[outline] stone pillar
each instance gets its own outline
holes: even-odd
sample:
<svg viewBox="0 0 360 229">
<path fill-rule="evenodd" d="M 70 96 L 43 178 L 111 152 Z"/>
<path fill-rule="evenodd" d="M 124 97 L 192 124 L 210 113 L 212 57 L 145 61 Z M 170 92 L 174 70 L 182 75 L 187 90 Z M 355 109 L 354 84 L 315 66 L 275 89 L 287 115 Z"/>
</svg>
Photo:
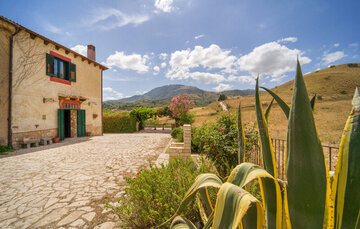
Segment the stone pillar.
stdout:
<svg viewBox="0 0 360 229">
<path fill-rule="evenodd" d="M 183 126 L 184 136 L 184 144 L 183 157 L 186 158 L 191 156 L 191 126 L 190 124 L 186 124 Z"/>
</svg>

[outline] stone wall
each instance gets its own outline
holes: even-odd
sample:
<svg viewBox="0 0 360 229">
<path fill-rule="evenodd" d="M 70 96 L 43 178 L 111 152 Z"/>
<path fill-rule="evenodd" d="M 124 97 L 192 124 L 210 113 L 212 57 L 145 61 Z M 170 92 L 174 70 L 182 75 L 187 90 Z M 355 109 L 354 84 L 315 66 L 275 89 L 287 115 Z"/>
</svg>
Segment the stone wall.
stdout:
<svg viewBox="0 0 360 229">
<path fill-rule="evenodd" d="M 9 43 L 10 45 L 9 39 L 10 35 L 14 32 L 13 28 L 6 23 L 0 20 L 0 145 L 7 145 L 8 143 L 8 105 L 9 79 Z"/>
<path fill-rule="evenodd" d="M 72 137 L 77 137 L 77 110 L 70 110 L 70 118 L 71 122 L 70 120 L 71 124 L 70 122 L 71 128 L 71 137 L 74 138 Z"/>
<path fill-rule="evenodd" d="M 58 129 L 56 128 L 52 129 L 42 130 L 34 131 L 22 132 L 18 132 L 13 134 L 13 146 L 15 149 L 19 149 L 20 147 L 20 142 L 25 138 L 39 139 L 44 138 L 53 138 L 57 136 L 58 134 Z"/>
</svg>

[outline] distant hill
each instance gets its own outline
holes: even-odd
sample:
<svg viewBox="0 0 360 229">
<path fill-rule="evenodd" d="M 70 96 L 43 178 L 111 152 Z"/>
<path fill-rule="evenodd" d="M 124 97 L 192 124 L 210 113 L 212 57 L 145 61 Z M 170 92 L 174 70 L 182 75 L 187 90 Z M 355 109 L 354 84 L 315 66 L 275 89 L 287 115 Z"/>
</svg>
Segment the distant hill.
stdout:
<svg viewBox="0 0 360 229">
<path fill-rule="evenodd" d="M 178 95 L 189 94 L 190 98 L 195 104 L 195 106 L 205 106 L 217 100 L 220 94 L 223 93 L 229 97 L 253 95 L 255 90 L 231 90 L 220 92 L 212 92 L 203 90 L 193 86 L 190 86 L 175 84 L 171 85 L 167 85 L 155 88 L 148 92 L 142 95 L 137 95 L 123 99 L 104 102 L 104 109 L 111 109 L 130 110 L 136 107 L 160 107 L 171 104 L 170 103 L 171 98 Z"/>
<path fill-rule="evenodd" d="M 360 63 L 348 63 L 350 64 L 333 65 L 329 67 L 304 75 L 305 82 L 310 96 L 316 93 L 318 97 L 320 96 L 321 100 L 344 100 L 351 99 L 356 87 L 360 87 Z M 294 81 L 293 80 L 279 86 L 272 89 L 272 90 L 280 95 L 290 101 L 291 95 L 292 94 Z"/>
</svg>

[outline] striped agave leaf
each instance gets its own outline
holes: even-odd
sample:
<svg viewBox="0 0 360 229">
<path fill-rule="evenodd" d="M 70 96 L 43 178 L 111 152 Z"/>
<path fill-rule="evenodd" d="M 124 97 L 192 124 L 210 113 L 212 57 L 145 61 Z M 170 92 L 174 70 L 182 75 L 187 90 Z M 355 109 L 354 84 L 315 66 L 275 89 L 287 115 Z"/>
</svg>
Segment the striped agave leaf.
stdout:
<svg viewBox="0 0 360 229">
<path fill-rule="evenodd" d="M 200 174 L 195 180 L 193 184 L 186 193 L 177 210 L 173 216 L 168 220 L 162 224 L 157 227 L 159 227 L 163 226 L 174 219 L 176 215 L 177 215 L 182 212 L 185 207 L 193 200 L 194 200 L 198 191 L 205 188 L 210 187 L 220 188 L 220 187 L 223 183 L 219 177 L 214 174 L 208 173 L 204 173 L 206 174 Z M 207 200 L 211 203 L 209 199 Z"/>
<path fill-rule="evenodd" d="M 259 130 L 262 157 L 265 170 L 277 181 L 277 170 L 275 160 L 275 156 L 268 128 L 268 123 L 263 112 L 259 92 L 259 83 L 257 78 L 256 82 L 255 99 L 255 103 L 257 122 Z M 260 186 L 263 191 L 263 195 L 264 203 L 266 211 L 266 227 L 270 229 L 275 228 L 280 228 L 282 221 L 282 200 L 277 188 L 279 186 L 273 180 L 267 179 L 259 179 Z"/>
<path fill-rule="evenodd" d="M 357 88 L 352 102 L 353 108 L 346 123 L 339 150 L 338 161 L 336 167 L 336 171 L 333 183 L 333 198 L 335 201 L 335 229 L 346 228 L 360 228 L 360 153 L 360 100 L 359 91 Z"/>
<path fill-rule="evenodd" d="M 269 89 L 265 87 L 260 87 L 263 89 L 267 91 L 276 101 L 280 107 L 283 111 L 287 118 L 287 119 L 289 118 L 290 106 L 280 97 L 275 93 Z"/>
<path fill-rule="evenodd" d="M 197 227 L 189 220 L 182 216 L 179 216 L 175 217 L 170 227 L 172 229 L 197 229 Z"/>
<path fill-rule="evenodd" d="M 292 103 L 289 115 L 288 128 L 287 159 L 287 167 L 286 165 L 288 183 L 287 188 L 287 201 L 291 224 L 293 228 L 321 228 L 329 223 L 330 186 L 329 182 L 328 171 L 322 147 L 317 133 L 312 110 L 300 66 L 298 61 L 296 76 L 294 84 L 294 92 L 292 98 Z"/>
<path fill-rule="evenodd" d="M 251 163 L 242 163 L 233 169 L 227 181 L 227 182 L 231 183 L 240 187 L 244 187 L 249 183 L 257 179 L 259 180 L 262 197 L 266 210 L 266 220 L 267 228 L 281 228 L 282 222 L 282 217 L 283 213 L 282 210 L 283 206 L 280 186 L 277 180 L 270 174 L 265 170 L 259 166 L 255 165 Z M 250 226 L 246 228 L 251 228 Z"/>
<path fill-rule="evenodd" d="M 242 119 L 241 112 L 241 103 L 240 103 L 238 108 L 237 117 L 238 138 L 238 162 L 239 164 L 245 162 L 245 136 Z"/>
<path fill-rule="evenodd" d="M 254 197 L 249 193 L 240 187 L 230 183 L 226 182 L 221 186 L 219 191 L 215 207 L 214 214 L 213 228 L 230 229 L 235 229 L 239 227 L 242 223 L 242 219 L 247 212 L 249 208 L 256 208 L 256 222 L 251 223 L 256 225 L 256 228 L 261 229 L 264 227 L 265 220 L 263 214 L 264 210 L 261 203 Z"/>
<path fill-rule="evenodd" d="M 266 109 L 265 112 L 265 114 L 264 114 L 266 122 L 268 123 L 269 119 L 270 112 L 274 101 L 274 99 L 272 99 L 270 103 Z"/>
</svg>

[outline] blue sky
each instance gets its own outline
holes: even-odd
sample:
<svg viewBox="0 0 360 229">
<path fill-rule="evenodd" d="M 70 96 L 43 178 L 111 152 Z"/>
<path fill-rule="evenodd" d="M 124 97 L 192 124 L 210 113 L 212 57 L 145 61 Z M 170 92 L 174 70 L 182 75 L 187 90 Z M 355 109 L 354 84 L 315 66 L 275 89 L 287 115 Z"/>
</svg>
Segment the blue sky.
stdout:
<svg viewBox="0 0 360 229">
<path fill-rule="evenodd" d="M 294 1 L 286 0 L 148 0 L 90 1 L 86 0 L 68 1 L 14 1 L 0 0 L 0 14 L 19 23 L 24 26 L 79 52 L 84 52 L 88 43 L 96 46 L 96 60 L 111 68 L 104 72 L 104 100 L 116 99 L 143 93 L 159 86 L 170 84 L 178 84 L 193 85 L 205 90 L 218 91 L 230 89 L 239 89 L 254 88 L 254 78 L 260 73 L 262 84 L 270 88 L 288 81 L 294 77 L 296 59 L 298 55 L 305 74 L 333 64 L 360 62 L 360 1 L 310 0 Z"/>
</svg>

